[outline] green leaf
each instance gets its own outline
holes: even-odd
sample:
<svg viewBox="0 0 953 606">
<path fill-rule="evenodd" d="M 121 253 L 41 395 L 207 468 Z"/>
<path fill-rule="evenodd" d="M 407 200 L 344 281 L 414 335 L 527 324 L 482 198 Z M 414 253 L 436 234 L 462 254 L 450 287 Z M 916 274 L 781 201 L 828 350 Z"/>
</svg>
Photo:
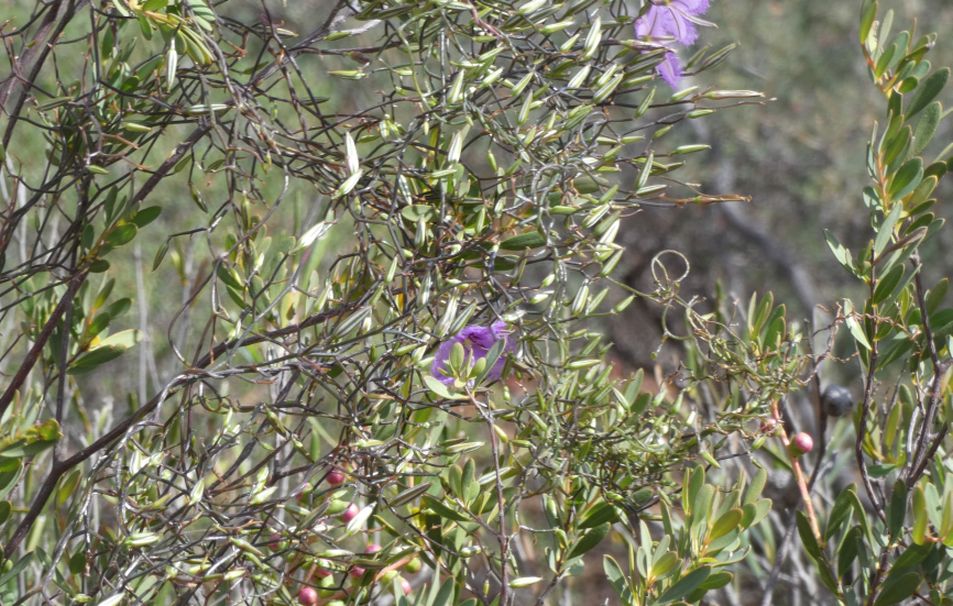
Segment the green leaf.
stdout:
<svg viewBox="0 0 953 606">
<path fill-rule="evenodd" d="M 528 576 L 526 577 L 521 577 L 515 578 L 509 581 L 509 586 L 513 588 L 521 588 L 530 586 L 540 582 L 544 578 L 537 576 Z"/>
<path fill-rule="evenodd" d="M 914 158 L 905 162 L 893 177 L 887 192 L 892 200 L 897 200 L 901 199 L 916 189 L 923 177 L 924 170 L 921 158 Z"/>
<path fill-rule="evenodd" d="M 618 512 L 614 506 L 603 501 L 597 504 L 584 514 L 582 521 L 578 527 L 582 529 L 589 529 L 607 523 L 618 521 Z"/>
<path fill-rule="evenodd" d="M 906 572 L 892 580 L 888 578 L 885 582 L 882 590 L 874 603 L 874 606 L 891 606 L 899 603 L 913 594 L 917 589 L 921 582 L 921 578 L 919 574 L 915 572 Z"/>
<path fill-rule="evenodd" d="M 932 140 L 935 134 L 943 115 L 941 102 L 935 101 L 928 105 L 918 122 L 914 130 L 914 143 L 913 152 L 916 156 L 923 152 Z"/>
<path fill-rule="evenodd" d="M 687 516 L 692 516 L 695 512 L 693 511 L 692 506 L 696 499 L 705 481 L 705 472 L 703 467 L 696 466 L 685 471 L 683 480 L 682 501 L 683 510 Z"/>
<path fill-rule="evenodd" d="M 153 260 L 152 269 L 154 272 L 160 266 L 164 258 L 168 251 L 170 243 L 169 240 L 165 240 L 159 247 L 157 250 Z"/>
<path fill-rule="evenodd" d="M 853 563 L 863 546 L 862 529 L 859 525 L 855 525 L 846 534 L 841 544 L 838 552 L 837 567 L 838 575 L 842 578 L 846 577 L 850 571 Z"/>
<path fill-rule="evenodd" d="M 853 258 L 851 252 L 837 240 L 837 238 L 829 231 L 825 229 L 825 235 L 828 245 L 839 264 L 849 271 L 853 273 Z"/>
<path fill-rule="evenodd" d="M 896 537 L 902 528 L 906 512 L 906 505 L 908 493 L 906 483 L 901 480 L 897 480 L 894 486 L 887 512 L 888 530 L 890 536 Z"/>
<path fill-rule="evenodd" d="M 648 575 L 654 579 L 663 578 L 675 570 L 680 560 L 675 552 L 669 551 L 666 552 L 654 562 Z"/>
<path fill-rule="evenodd" d="M 719 589 L 729 584 L 735 576 L 731 572 L 723 571 L 718 571 L 712 573 L 698 588 L 694 594 L 690 595 L 688 601 L 693 603 L 701 600 L 708 591 Z"/>
<path fill-rule="evenodd" d="M 106 271 L 110 268 L 109 262 L 103 259 L 96 259 L 91 262 L 89 266 L 90 273 L 102 273 Z"/>
<path fill-rule="evenodd" d="M 836 594 L 839 590 L 838 582 L 834 576 L 829 563 L 823 553 L 822 548 L 814 535 L 809 522 L 806 516 L 802 511 L 798 511 L 796 518 L 797 528 L 806 552 L 812 557 L 818 572 L 818 578 L 824 586 Z"/>
<path fill-rule="evenodd" d="M 547 241 L 545 236 L 541 233 L 537 231 L 532 231 L 512 237 L 500 243 L 500 248 L 504 250 L 517 251 L 535 248 L 545 245 Z"/>
<path fill-rule="evenodd" d="M 871 304 L 877 305 L 887 300 L 897 287 L 904 275 L 905 271 L 904 265 L 900 264 L 895 264 L 888 272 L 879 279 L 871 299 Z"/>
<path fill-rule="evenodd" d="M 451 606 L 454 602 L 455 586 L 451 579 L 447 579 L 444 583 L 435 582 L 431 587 L 430 596 L 426 603 L 432 606 Z"/>
<path fill-rule="evenodd" d="M 918 545 L 923 545 L 927 542 L 926 538 L 928 525 L 928 517 L 926 501 L 922 487 L 918 485 L 914 488 L 912 510 L 914 519 L 911 531 L 911 537 L 913 542 Z"/>
<path fill-rule="evenodd" d="M 156 219 L 161 213 L 162 209 L 158 206 L 154 206 L 143 209 L 136 214 L 132 220 L 135 225 L 139 228 L 143 228 L 144 227 Z"/>
<path fill-rule="evenodd" d="M 336 198 L 344 196 L 350 193 L 358 183 L 363 176 L 363 170 L 359 170 L 352 174 L 344 181 L 341 184 L 331 197 Z"/>
<path fill-rule="evenodd" d="M 68 567 L 71 573 L 79 576 L 85 568 L 87 559 L 86 558 L 86 552 L 81 549 L 68 558 Z"/>
<path fill-rule="evenodd" d="M 5 457 L 0 457 L 0 496 L 5 495 L 19 477 L 22 470 L 22 463 L 18 457 L 9 458 Z"/>
<path fill-rule="evenodd" d="M 734 508 L 722 514 L 712 527 L 709 533 L 708 540 L 712 542 L 721 537 L 726 535 L 734 530 L 738 529 L 743 516 L 743 511 L 738 508 Z"/>
<path fill-rule="evenodd" d="M 772 504 L 771 500 L 766 498 L 761 498 L 752 503 L 746 503 L 742 508 L 744 514 L 740 523 L 742 528 L 748 528 L 759 523 L 770 513 Z"/>
<path fill-rule="evenodd" d="M 845 318 L 845 322 L 851 334 L 857 343 L 868 350 L 872 349 L 869 341 L 861 326 L 855 317 L 852 315 Z"/>
<path fill-rule="evenodd" d="M 889 584 L 893 575 L 899 575 L 905 569 L 911 569 L 917 566 L 923 561 L 933 552 L 933 545 L 914 545 L 907 548 L 899 557 L 894 560 L 893 565 L 885 583 Z"/>
<path fill-rule="evenodd" d="M 114 247 L 118 247 L 123 245 L 135 238 L 138 229 L 135 223 L 124 223 L 117 226 L 109 232 L 105 240 L 108 245 Z"/>
<path fill-rule="evenodd" d="M 611 527 L 611 524 L 603 524 L 603 525 L 593 528 L 585 532 L 576 543 L 567 557 L 567 561 L 586 553 L 597 546 L 607 535 Z"/>
<path fill-rule="evenodd" d="M 431 482 L 426 482 L 407 489 L 401 492 L 389 500 L 388 504 L 390 508 L 395 509 L 408 502 L 412 501 L 429 489 L 432 484 Z"/>
<path fill-rule="evenodd" d="M 609 555 L 603 555 L 603 569 L 610 584 L 616 592 L 620 599 L 620 603 L 625 604 L 630 604 L 632 597 L 632 591 L 627 576 L 614 558 Z"/>
<path fill-rule="evenodd" d="M 467 396 L 463 394 L 450 392 L 448 387 L 431 375 L 425 374 L 423 379 L 429 390 L 442 399 L 454 400 L 467 399 Z"/>
<path fill-rule="evenodd" d="M 97 367 L 121 355 L 126 351 L 134 346 L 139 339 L 139 330 L 129 329 L 114 334 L 101 341 L 96 347 L 77 357 L 70 365 L 68 372 L 72 374 L 80 374 L 91 371 Z"/>
<path fill-rule="evenodd" d="M 809 522 L 806 516 L 802 511 L 798 511 L 796 518 L 797 529 L 801 538 L 802 542 L 808 554 L 812 556 L 815 560 L 821 560 L 823 556 L 820 545 L 814 535 Z"/>
<path fill-rule="evenodd" d="M 62 508 L 73 494 L 75 494 L 76 490 L 79 485 L 82 478 L 82 474 L 78 468 L 75 468 L 64 477 L 56 491 L 55 501 L 57 508 Z"/>
<path fill-rule="evenodd" d="M 827 540 L 831 540 L 838 532 L 843 523 L 849 519 L 853 504 L 848 491 L 842 491 L 838 495 L 828 516 L 824 531 L 824 535 Z"/>
<path fill-rule="evenodd" d="M 950 74 L 950 68 L 943 68 L 933 73 L 920 84 L 918 92 L 908 106 L 906 112 L 906 118 L 908 120 L 927 107 L 939 94 L 946 84 Z"/>
<path fill-rule="evenodd" d="M 878 4 L 876 0 L 865 0 L 862 10 L 862 13 L 859 34 L 859 41 L 861 45 L 865 45 L 877 15 L 878 8 Z"/>
<path fill-rule="evenodd" d="M 244 287 L 236 271 L 227 267 L 223 264 L 220 264 L 217 269 L 217 276 L 229 287 L 241 291 Z"/>
<path fill-rule="evenodd" d="M 35 455 L 53 446 L 62 438 L 62 432 L 59 423 L 54 419 L 48 419 L 18 432 L 0 441 L 0 457 L 7 459 Z"/>
<path fill-rule="evenodd" d="M 709 576 L 711 572 L 711 568 L 707 566 L 703 566 L 694 570 L 681 578 L 667 590 L 658 597 L 657 604 L 663 604 L 673 602 L 686 596 L 699 587 Z"/>
<path fill-rule="evenodd" d="M 757 466 L 757 472 L 745 490 L 743 499 L 743 503 L 748 504 L 752 504 L 759 500 L 766 484 L 768 475 L 766 469 L 758 464 Z"/>
<path fill-rule="evenodd" d="M 429 494 L 422 495 L 421 504 L 440 517 L 449 520 L 460 522 L 467 521 L 469 518 L 446 505 Z"/>
<path fill-rule="evenodd" d="M 34 558 L 35 552 L 31 551 L 22 557 L 8 570 L 0 577 L 0 586 L 4 586 L 12 580 L 16 579 L 19 575 L 31 562 Z"/>
<path fill-rule="evenodd" d="M 884 219 L 879 228 L 874 245 L 874 259 L 878 258 L 892 238 L 894 230 L 904 205 L 895 203 L 890 211 Z"/>
<path fill-rule="evenodd" d="M 484 358 L 485 361 L 483 370 L 479 375 L 477 379 L 478 383 L 482 382 L 489 373 L 493 371 L 494 367 L 502 354 L 506 344 L 506 340 L 499 340 L 494 343 Z"/>
</svg>

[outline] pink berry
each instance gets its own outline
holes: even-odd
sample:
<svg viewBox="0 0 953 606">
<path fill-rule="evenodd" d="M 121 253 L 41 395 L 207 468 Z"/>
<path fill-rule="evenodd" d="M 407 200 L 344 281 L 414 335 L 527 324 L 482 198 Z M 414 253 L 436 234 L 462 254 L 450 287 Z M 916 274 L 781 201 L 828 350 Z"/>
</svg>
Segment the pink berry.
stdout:
<svg viewBox="0 0 953 606">
<path fill-rule="evenodd" d="M 365 554 L 374 554 L 380 552 L 383 548 L 378 544 L 372 543 L 367 545 L 365 549 Z"/>
<path fill-rule="evenodd" d="M 790 450 L 792 455 L 796 457 L 811 451 L 813 447 L 813 439 L 808 433 L 801 432 L 794 435 L 790 442 Z"/>
<path fill-rule="evenodd" d="M 365 568 L 358 566 L 353 566 L 349 572 L 350 576 L 357 578 L 361 577 L 365 574 L 366 570 Z"/>
<path fill-rule="evenodd" d="M 354 519 L 357 515 L 359 513 L 359 509 L 357 505 L 351 502 L 345 510 L 341 515 L 341 519 L 346 523 L 348 523 Z"/>
<path fill-rule="evenodd" d="M 332 486 L 337 486 L 342 484 L 345 480 L 345 475 L 343 471 L 337 468 L 335 468 L 328 473 L 326 477 L 326 481 Z"/>
<path fill-rule="evenodd" d="M 304 606 L 315 606 L 318 602 L 318 593 L 313 587 L 303 586 L 298 593 L 298 602 Z"/>
<path fill-rule="evenodd" d="M 411 583 L 406 579 L 402 577 L 400 580 L 402 590 L 405 596 L 409 596 L 412 592 L 413 589 Z"/>
</svg>

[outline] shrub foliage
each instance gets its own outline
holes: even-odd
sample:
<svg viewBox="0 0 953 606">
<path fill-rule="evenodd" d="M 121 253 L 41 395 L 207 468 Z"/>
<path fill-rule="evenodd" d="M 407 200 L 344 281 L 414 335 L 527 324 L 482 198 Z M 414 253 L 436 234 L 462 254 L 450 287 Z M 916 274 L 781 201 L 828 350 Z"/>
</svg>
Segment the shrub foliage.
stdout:
<svg viewBox="0 0 953 606">
<path fill-rule="evenodd" d="M 921 250 L 942 227 L 932 195 L 948 168 L 948 150 L 925 160 L 944 112 L 938 100 L 949 73 L 925 60 L 934 37 L 891 32 L 892 15 L 876 24 L 877 2 L 863 5 L 862 53 L 888 108 L 866 158 L 872 184 L 862 196 L 874 230 L 868 247 L 852 252 L 829 237 L 834 256 L 870 290 L 867 301 L 837 303 L 829 327 L 792 321 L 769 293 L 741 306 L 723 295 L 705 299 L 681 291 L 690 260 L 668 249 L 651 258 L 653 283 L 633 286 L 613 277 L 626 252 L 615 240 L 623 220 L 646 208 L 738 202 L 744 197 L 711 194 L 683 177 L 685 160 L 708 146 L 692 142 L 688 125 L 716 111 L 763 101 L 757 92 L 693 86 L 674 91 L 659 77 L 659 65 L 672 59 L 665 41 L 636 38 L 635 21 L 662 4 L 614 0 L 275 2 L 180 0 L 53 0 L 32 5 L 2 31 L 13 70 L 0 84 L 3 154 L 0 238 L 0 371 L 0 531 L 3 542 L 2 603 L 556 604 L 580 589 L 584 570 L 603 580 L 620 604 L 673 604 L 735 599 L 756 587 L 768 599 L 790 560 L 813 567 L 794 587 L 812 587 L 841 604 L 947 603 L 953 528 L 953 484 L 948 479 L 951 323 L 945 281 L 926 287 Z M 825 500 L 826 430 L 836 426 L 822 411 L 820 368 L 840 361 L 863 369 L 862 396 L 852 410 L 857 485 Z M 655 307 L 665 325 L 658 372 L 620 377 L 599 325 L 634 302 Z M 688 77 L 718 65 L 731 49 L 703 46 L 692 55 L 679 48 Z M 793 503 L 764 498 L 769 475 L 792 480 Z"/>
</svg>

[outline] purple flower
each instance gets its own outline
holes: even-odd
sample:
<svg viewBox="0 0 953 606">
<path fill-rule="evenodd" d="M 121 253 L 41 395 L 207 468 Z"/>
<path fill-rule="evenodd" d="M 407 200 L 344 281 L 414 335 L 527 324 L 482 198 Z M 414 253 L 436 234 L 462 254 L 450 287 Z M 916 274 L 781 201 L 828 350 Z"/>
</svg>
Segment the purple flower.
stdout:
<svg viewBox="0 0 953 606">
<path fill-rule="evenodd" d="M 648 9 L 635 23 L 636 36 L 649 41 L 673 42 L 687 46 L 693 44 L 698 38 L 697 25 L 711 25 L 700 18 L 709 8 L 709 0 L 652 0 Z M 665 81 L 674 88 L 679 84 L 682 72 L 681 62 L 674 51 L 669 51 L 656 69 Z"/>
<path fill-rule="evenodd" d="M 435 355 L 431 371 L 434 377 L 443 383 L 449 385 L 454 382 L 454 378 L 445 374 L 446 366 L 455 344 L 461 342 L 467 355 L 467 360 L 471 365 L 479 359 L 484 358 L 497 342 L 503 341 L 503 352 L 486 375 L 486 379 L 492 381 L 500 377 L 505 361 L 504 353 L 513 349 L 514 344 L 510 337 L 510 333 L 505 322 L 501 321 L 495 321 L 488 327 L 472 325 L 463 329 L 450 339 L 441 344 Z"/>
<path fill-rule="evenodd" d="M 679 58 L 675 52 L 670 51 L 665 54 L 664 60 L 655 68 L 667 84 L 674 89 L 676 89 L 682 76 L 682 65 Z"/>
</svg>

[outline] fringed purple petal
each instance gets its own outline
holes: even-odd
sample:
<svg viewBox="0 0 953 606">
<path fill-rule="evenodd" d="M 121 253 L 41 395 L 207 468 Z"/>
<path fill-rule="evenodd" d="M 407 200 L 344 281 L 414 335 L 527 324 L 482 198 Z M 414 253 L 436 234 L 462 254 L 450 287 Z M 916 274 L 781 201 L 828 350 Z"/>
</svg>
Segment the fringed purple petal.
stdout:
<svg viewBox="0 0 953 606">
<path fill-rule="evenodd" d="M 696 25 L 686 18 L 684 13 L 669 6 L 652 5 L 644 15 L 635 21 L 635 29 L 637 37 L 648 40 L 673 40 L 679 44 L 690 45 L 697 40 L 698 34 Z"/>
<path fill-rule="evenodd" d="M 635 31 L 638 38 L 649 40 L 670 40 L 687 46 L 692 45 L 698 38 L 697 24 L 692 21 L 692 17 L 697 17 L 705 13 L 709 8 L 710 0 L 671 0 L 664 4 L 651 4 L 648 9 L 635 23 Z"/>
<path fill-rule="evenodd" d="M 671 5 L 680 9 L 689 15 L 698 16 L 702 15 L 708 11 L 710 7 L 710 0 L 672 0 Z"/>
<path fill-rule="evenodd" d="M 492 329 L 487 327 L 477 326 L 470 326 L 463 329 L 457 336 L 467 340 L 477 347 L 487 350 L 492 346 L 496 339 Z"/>
<path fill-rule="evenodd" d="M 664 14 L 669 12 L 664 7 L 653 5 L 646 11 L 647 12 L 635 21 L 635 33 L 638 38 L 649 39 L 664 36 L 661 32 L 661 27 L 660 20 Z"/>
<path fill-rule="evenodd" d="M 672 52 L 667 52 L 664 59 L 657 67 L 657 70 L 665 82 L 674 89 L 677 89 L 682 76 L 682 65 L 676 53 Z"/>
</svg>

